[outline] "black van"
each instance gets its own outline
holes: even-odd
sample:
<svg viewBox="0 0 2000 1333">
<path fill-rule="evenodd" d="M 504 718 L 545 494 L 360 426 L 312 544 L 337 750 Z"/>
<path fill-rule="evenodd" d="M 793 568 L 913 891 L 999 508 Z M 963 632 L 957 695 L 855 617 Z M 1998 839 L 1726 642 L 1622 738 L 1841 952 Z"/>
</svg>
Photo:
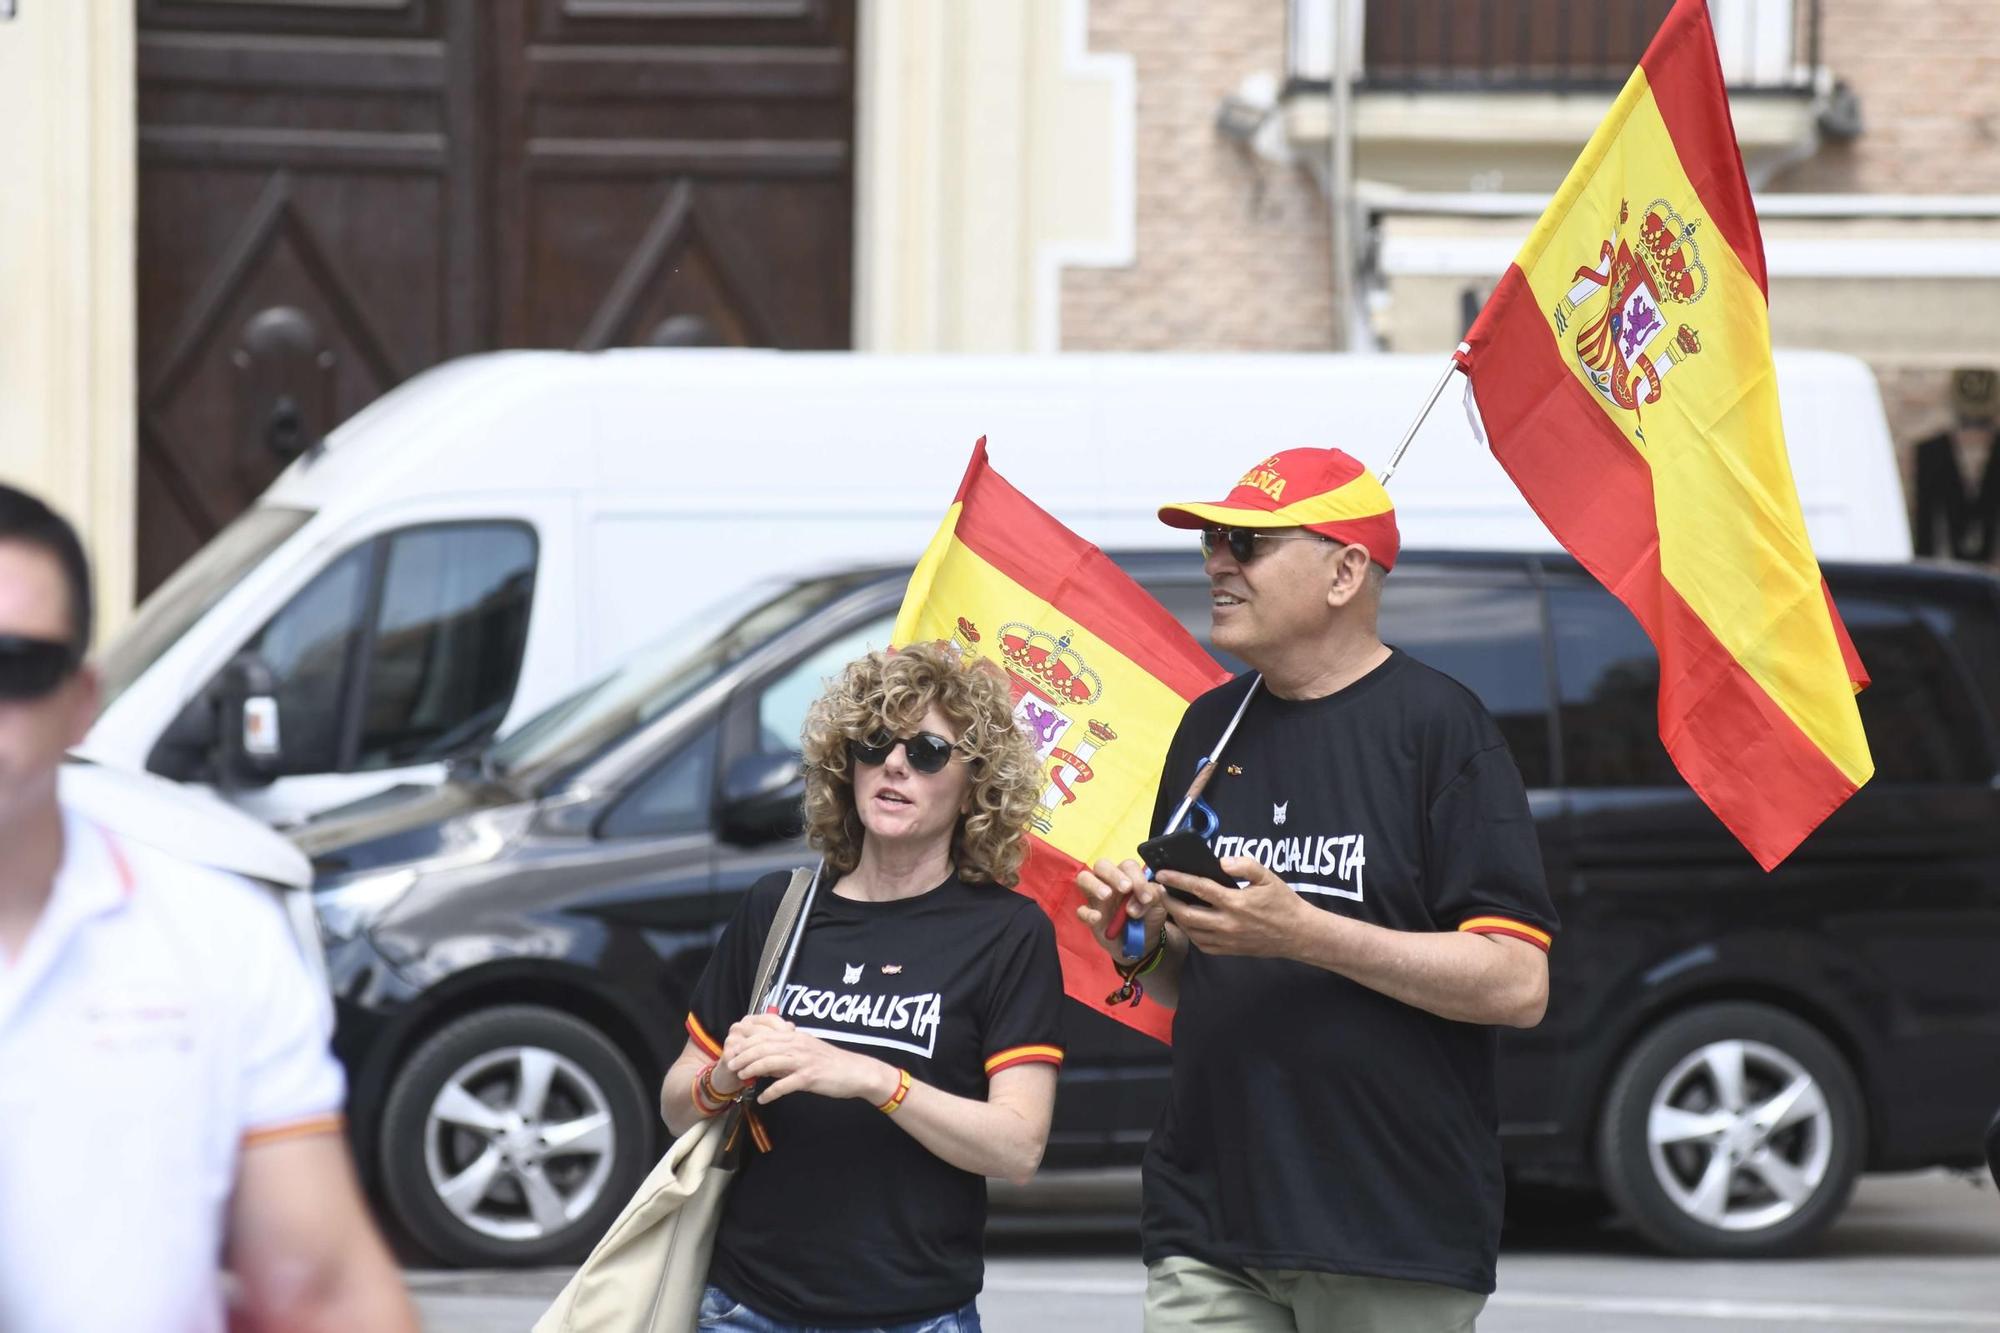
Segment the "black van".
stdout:
<svg viewBox="0 0 2000 1333">
<path fill-rule="evenodd" d="M 1500 724 L 1528 784 L 1563 930 L 1553 955 L 1549 1016 L 1536 1030 L 1503 1032 L 1500 1108 L 1510 1176 L 1521 1199 L 1608 1198 L 1654 1243 L 1687 1254 L 1764 1255 L 1803 1247 L 1837 1216 L 1859 1171 L 1976 1164 L 2000 1085 L 2000 580 L 1925 566 L 1829 566 L 1828 580 L 1875 684 L 1860 699 L 1878 776 L 1773 874 L 1764 875 L 1678 778 L 1656 737 L 1657 659 L 1630 614 L 1564 557 L 1406 553 L 1384 597 L 1383 637 L 1476 689 Z M 457 769 L 441 789 L 375 798 L 300 834 L 317 867 L 358 1156 L 401 1228 L 443 1260 L 470 1265 L 574 1259 L 595 1239 L 661 1145 L 656 1086 L 683 1041 L 682 1006 L 739 894 L 765 871 L 798 864 L 796 735 L 825 675 L 887 637 L 908 570 L 873 568 L 802 580 L 778 590 L 708 641 L 659 644 Z M 1049 1167 L 1137 1162 L 1166 1090 L 1164 1049 L 1074 1005 Z M 1208 587 L 1195 555 L 1120 556 L 1125 567 L 1204 640 Z"/>
</svg>

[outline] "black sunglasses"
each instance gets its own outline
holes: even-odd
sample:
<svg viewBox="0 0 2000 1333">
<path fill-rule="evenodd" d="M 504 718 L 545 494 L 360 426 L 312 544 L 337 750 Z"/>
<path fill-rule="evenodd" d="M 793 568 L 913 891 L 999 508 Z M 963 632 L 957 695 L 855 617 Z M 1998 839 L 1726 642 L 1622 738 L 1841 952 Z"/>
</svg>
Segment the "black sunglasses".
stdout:
<svg viewBox="0 0 2000 1333">
<path fill-rule="evenodd" d="M 883 764 L 898 745 L 903 746 L 908 764 L 916 772 L 931 776 L 943 770 L 959 744 L 934 733 L 920 732 L 910 737 L 897 737 L 885 731 L 877 733 L 865 740 L 853 739 L 848 740 L 849 755 L 858 763 L 873 767 Z"/>
<path fill-rule="evenodd" d="M 70 644 L 36 638 L 0 634 L 0 700 L 22 701 L 38 699 L 50 693 L 80 665 L 80 656 Z"/>
<path fill-rule="evenodd" d="M 1241 564 L 1250 563 L 1268 550 L 1267 543 L 1309 539 L 1338 545 L 1332 538 L 1314 532 L 1276 532 L 1242 527 L 1216 528 L 1203 528 L 1200 533 L 1200 544 L 1204 559 L 1212 557 L 1218 548 L 1225 545 L 1236 562 Z"/>
</svg>

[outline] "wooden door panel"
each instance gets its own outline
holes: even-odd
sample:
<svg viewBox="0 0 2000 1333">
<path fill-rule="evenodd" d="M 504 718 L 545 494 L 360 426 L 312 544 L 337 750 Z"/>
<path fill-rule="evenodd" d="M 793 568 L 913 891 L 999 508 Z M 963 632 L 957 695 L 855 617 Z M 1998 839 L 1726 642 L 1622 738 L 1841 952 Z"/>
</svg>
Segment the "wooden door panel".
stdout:
<svg viewBox="0 0 2000 1333">
<path fill-rule="evenodd" d="M 265 439 L 308 443 L 405 378 L 449 357 L 500 346 L 603 347 L 650 342 L 845 347 L 851 302 L 853 6 L 831 0 L 139 0 L 140 585 L 147 591 L 258 494 L 285 461 Z"/>
<path fill-rule="evenodd" d="M 685 46 L 851 45 L 854 0 L 530 0 L 534 41 L 581 40 L 617 43 L 654 42 Z"/>
<path fill-rule="evenodd" d="M 442 31 L 447 0 L 137 0 L 137 19 L 141 35 L 176 30 L 201 30 L 232 36 L 259 34 L 314 34 L 344 38 L 438 36 Z"/>
<path fill-rule="evenodd" d="M 852 6 L 828 3 L 535 0 L 517 33 L 497 24 L 497 74 L 510 144 L 500 156 L 502 336 L 512 343 L 589 347 L 677 341 L 811 348 L 849 344 L 852 189 Z"/>
</svg>

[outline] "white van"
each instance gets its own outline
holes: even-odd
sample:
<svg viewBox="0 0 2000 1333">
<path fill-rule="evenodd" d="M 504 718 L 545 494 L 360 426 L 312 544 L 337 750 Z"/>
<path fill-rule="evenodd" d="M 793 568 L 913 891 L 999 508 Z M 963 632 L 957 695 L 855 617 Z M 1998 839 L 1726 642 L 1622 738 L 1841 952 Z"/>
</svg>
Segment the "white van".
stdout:
<svg viewBox="0 0 2000 1333">
<path fill-rule="evenodd" d="M 448 760 L 522 720 L 685 618 L 694 637 L 756 581 L 835 561 L 912 559 L 936 529 L 978 436 L 987 435 L 993 466 L 1038 502 L 1102 547 L 1154 547 L 1182 539 L 1155 522 L 1159 502 L 1220 494 L 1257 455 L 1309 443 L 1339 445 L 1380 469 L 1444 366 L 1444 356 L 1211 356 L 913 357 L 648 349 L 599 353 L 507 352 L 452 362 L 399 387 L 334 432 L 154 594 L 104 657 L 110 699 L 83 752 L 100 761 L 223 786 L 245 810 L 280 826 L 402 783 L 436 781 Z M 1903 561 L 1910 553 L 1900 479 L 1873 375 L 1857 360 L 1827 353 L 1780 353 L 1781 400 L 1809 528 L 1822 556 Z M 1390 484 L 1408 547 L 1542 549 L 1554 544 L 1470 429 L 1455 388 L 1437 406 Z"/>
</svg>

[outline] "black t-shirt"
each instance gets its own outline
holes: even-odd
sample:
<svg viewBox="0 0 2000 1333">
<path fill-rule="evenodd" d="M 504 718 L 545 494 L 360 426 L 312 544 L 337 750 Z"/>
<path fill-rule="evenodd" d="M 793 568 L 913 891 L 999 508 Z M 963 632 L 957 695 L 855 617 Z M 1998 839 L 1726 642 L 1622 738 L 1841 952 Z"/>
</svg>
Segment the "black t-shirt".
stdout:
<svg viewBox="0 0 2000 1333">
<path fill-rule="evenodd" d="M 768 1152 L 750 1152 L 727 1197 L 710 1277 L 732 1297 L 771 1318 L 803 1324 L 868 1326 L 914 1320 L 960 1308 L 982 1289 L 986 1182 L 935 1157 L 885 1113 L 866 1102 L 795 1092 L 758 1111 L 772 1141 Z M 1004 887 L 949 880 L 916 898 L 877 903 L 846 899 L 822 883 L 781 1006 L 781 1016 L 806 1032 L 908 1070 L 914 1080 L 954 1095 L 985 1099 L 991 1073 L 1029 1061 L 1061 1064 L 1061 978 L 1053 926 L 1036 903 Z M 756 882 L 725 931 L 694 995 L 688 1026 L 692 1039 L 712 1055 L 750 1005 L 756 963 L 790 877 L 781 872 Z"/>
<path fill-rule="evenodd" d="M 1292 961 L 1208 956 L 1195 949 L 1187 959 L 1175 1018 L 1172 1096 L 1144 1161 L 1143 1249 L 1147 1263 L 1178 1254 L 1225 1266 L 1311 1270 L 1430 1282 L 1491 1292 L 1502 1202 L 1493 1027 L 1445 1020 L 1328 971 Z M 1254 856 L 1321 909 L 1400 931 L 1483 930 L 1532 940 L 1545 948 L 1556 926 L 1521 778 L 1496 726 L 1472 693 L 1399 651 L 1365 677 L 1327 698 L 1292 702 L 1258 691 L 1203 797 L 1221 818 L 1211 845 L 1219 856 Z M 1153 827 L 1162 827 L 1249 687 L 1246 675 L 1195 700 L 1178 730 L 1166 761 Z"/>
</svg>

